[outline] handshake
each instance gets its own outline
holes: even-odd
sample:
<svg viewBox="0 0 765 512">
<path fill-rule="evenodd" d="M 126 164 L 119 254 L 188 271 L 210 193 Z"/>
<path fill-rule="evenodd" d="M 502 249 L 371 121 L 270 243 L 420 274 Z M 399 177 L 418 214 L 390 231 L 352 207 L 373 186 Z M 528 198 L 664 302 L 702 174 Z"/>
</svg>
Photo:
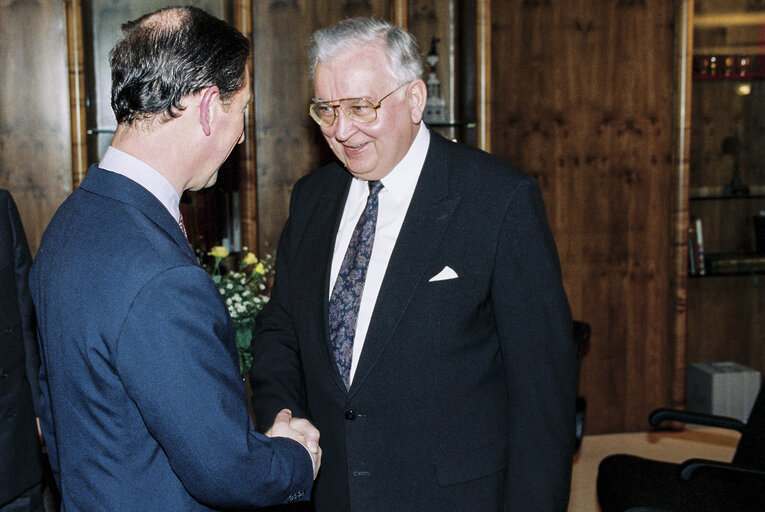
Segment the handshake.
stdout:
<svg viewBox="0 0 765 512">
<path fill-rule="evenodd" d="M 293 418 L 290 409 L 282 409 L 276 416 L 273 424 L 269 430 L 264 434 L 269 437 L 283 437 L 292 439 L 298 442 L 306 448 L 310 455 L 312 460 L 315 480 L 321 463 L 321 449 L 319 445 L 320 432 L 307 419 L 301 418 Z"/>
</svg>

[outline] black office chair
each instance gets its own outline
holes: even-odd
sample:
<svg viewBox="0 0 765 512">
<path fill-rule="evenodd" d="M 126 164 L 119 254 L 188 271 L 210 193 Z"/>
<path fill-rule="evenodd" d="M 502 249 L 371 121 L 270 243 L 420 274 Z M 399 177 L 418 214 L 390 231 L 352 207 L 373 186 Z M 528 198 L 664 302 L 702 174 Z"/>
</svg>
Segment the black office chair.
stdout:
<svg viewBox="0 0 765 512">
<path fill-rule="evenodd" d="M 765 385 L 760 390 L 746 423 L 731 418 L 669 409 L 659 409 L 650 414 L 649 421 L 655 428 L 665 421 L 671 421 L 737 430 L 741 435 L 731 463 L 701 459 L 691 459 L 679 464 L 657 461 L 624 454 L 611 455 L 600 462 L 597 480 L 597 494 L 602 512 L 648 511 L 695 512 L 729 511 L 744 512 L 765 510 Z"/>
<path fill-rule="evenodd" d="M 576 345 L 577 355 L 578 362 L 581 369 L 581 357 L 586 354 L 589 348 L 589 344 L 591 329 L 589 324 L 581 321 L 573 320 L 573 338 Z M 583 436 L 586 407 L 586 399 L 582 396 L 577 396 L 576 405 L 576 445 L 577 451 L 581 444 Z"/>
</svg>

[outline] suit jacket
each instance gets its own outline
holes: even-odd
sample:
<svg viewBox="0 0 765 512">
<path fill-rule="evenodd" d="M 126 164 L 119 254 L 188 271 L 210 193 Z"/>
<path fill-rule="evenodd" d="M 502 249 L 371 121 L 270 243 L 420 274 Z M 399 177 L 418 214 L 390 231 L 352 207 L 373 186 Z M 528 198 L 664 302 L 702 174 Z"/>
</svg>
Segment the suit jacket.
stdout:
<svg viewBox="0 0 765 512">
<path fill-rule="evenodd" d="M 8 503 L 39 482 L 42 477 L 41 451 L 35 421 L 35 410 L 39 389 L 36 378 L 39 367 L 39 358 L 36 337 L 34 331 L 34 312 L 27 283 L 29 271 L 32 260 L 23 228 L 16 206 L 10 194 L 5 190 L 0 190 L 0 506 Z"/>
<path fill-rule="evenodd" d="M 207 510 L 213 507 L 238 507 L 287 502 L 309 493 L 313 478 L 311 459 L 301 445 L 289 439 L 270 439 L 255 432 L 248 414 L 245 389 L 239 372 L 232 323 L 217 288 L 198 262 L 174 218 L 152 194 L 128 178 L 92 166 L 78 189 L 58 209 L 44 234 L 30 277 L 33 300 L 37 309 L 41 351 L 41 420 L 53 469 L 62 492 L 62 510 Z"/>
<path fill-rule="evenodd" d="M 351 176 L 335 162 L 301 179 L 294 188 L 289 215 L 277 252 L 276 277 L 271 300 L 258 319 L 251 379 L 254 389 L 253 402 L 258 424 L 266 428 L 282 406 L 311 419 L 321 432 L 323 462 L 313 495 L 317 512 L 483 510 L 566 511 L 575 438 L 576 358 L 569 307 L 562 285 L 559 263 L 537 182 L 505 162 L 480 151 L 450 142 L 433 133 L 424 166 L 386 271 L 352 385 L 347 392 L 331 355 L 327 325 L 328 282 L 334 241 Z M 457 272 L 457 279 L 429 281 L 447 266 Z"/>
</svg>

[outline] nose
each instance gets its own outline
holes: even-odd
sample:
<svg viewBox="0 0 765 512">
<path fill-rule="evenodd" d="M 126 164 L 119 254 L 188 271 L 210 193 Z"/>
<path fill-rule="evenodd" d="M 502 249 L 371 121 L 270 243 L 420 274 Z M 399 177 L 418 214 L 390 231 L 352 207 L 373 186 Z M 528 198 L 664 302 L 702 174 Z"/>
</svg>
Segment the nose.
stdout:
<svg viewBox="0 0 765 512">
<path fill-rule="evenodd" d="M 334 137 L 341 141 L 347 140 L 357 129 L 354 121 L 344 112 L 342 108 L 339 108 L 338 114 L 331 128 L 334 128 Z"/>
</svg>

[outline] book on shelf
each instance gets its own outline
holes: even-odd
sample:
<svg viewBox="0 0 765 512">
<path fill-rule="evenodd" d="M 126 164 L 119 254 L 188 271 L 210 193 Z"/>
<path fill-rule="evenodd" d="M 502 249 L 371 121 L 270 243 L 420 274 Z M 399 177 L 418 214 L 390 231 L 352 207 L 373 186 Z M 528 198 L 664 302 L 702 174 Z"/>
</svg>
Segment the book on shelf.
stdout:
<svg viewBox="0 0 765 512">
<path fill-rule="evenodd" d="M 689 275 L 705 275 L 706 271 L 705 266 L 703 235 L 701 218 L 691 217 L 690 223 L 688 229 L 688 245 Z"/>
<path fill-rule="evenodd" d="M 765 273 L 765 254 L 749 253 L 725 253 L 721 254 L 711 254 L 707 255 L 706 271 L 710 274 L 738 274 L 761 273 Z"/>
</svg>

